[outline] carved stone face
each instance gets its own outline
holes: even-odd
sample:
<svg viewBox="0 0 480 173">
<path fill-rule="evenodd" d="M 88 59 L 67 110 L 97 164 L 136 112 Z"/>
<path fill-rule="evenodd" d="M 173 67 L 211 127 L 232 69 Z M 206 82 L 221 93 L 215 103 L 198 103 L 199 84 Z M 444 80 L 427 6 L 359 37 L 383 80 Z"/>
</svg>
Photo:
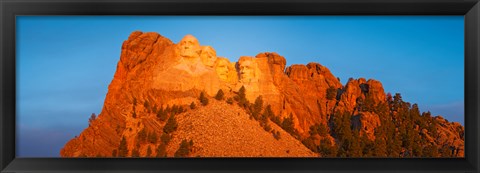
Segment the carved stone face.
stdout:
<svg viewBox="0 0 480 173">
<path fill-rule="evenodd" d="M 213 67 L 215 64 L 216 58 L 217 60 L 216 51 L 210 46 L 205 46 L 204 48 L 203 46 L 200 56 L 203 64 L 209 67 Z"/>
<path fill-rule="evenodd" d="M 222 81 L 227 81 L 229 76 L 229 67 L 230 63 L 228 59 L 224 58 L 218 58 L 216 62 L 216 64 L 215 69 L 217 74 Z"/>
<path fill-rule="evenodd" d="M 256 65 L 252 57 L 241 57 L 239 61 L 237 62 L 240 64 L 238 64 L 240 76 L 240 80 L 243 82 L 249 82 L 256 78 L 255 72 L 256 68 Z"/>
<path fill-rule="evenodd" d="M 200 50 L 200 46 L 198 41 L 194 36 L 190 35 L 186 35 L 179 43 L 178 45 L 180 56 L 186 59 L 187 60 L 193 61 L 199 57 L 198 54 L 198 53 Z"/>
</svg>

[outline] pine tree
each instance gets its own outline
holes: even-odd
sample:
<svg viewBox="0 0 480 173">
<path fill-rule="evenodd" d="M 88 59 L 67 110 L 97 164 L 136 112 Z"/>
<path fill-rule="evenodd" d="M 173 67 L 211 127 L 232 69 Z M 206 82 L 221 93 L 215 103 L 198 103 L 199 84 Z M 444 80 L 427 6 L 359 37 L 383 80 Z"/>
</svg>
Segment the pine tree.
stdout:
<svg viewBox="0 0 480 173">
<path fill-rule="evenodd" d="M 294 134 L 295 134 L 294 122 L 293 121 L 293 116 L 291 113 L 290 116 L 286 118 L 284 118 L 282 122 L 282 126 L 281 127 L 287 132 L 293 135 Z"/>
<path fill-rule="evenodd" d="M 387 157 L 387 151 L 386 140 L 382 137 L 376 137 L 375 141 L 375 145 L 374 149 L 373 156 L 380 157 Z"/>
<path fill-rule="evenodd" d="M 248 100 L 246 98 L 246 91 L 244 86 L 243 86 L 239 89 L 238 98 L 238 102 L 239 106 L 243 108 L 247 108 L 249 104 Z"/>
<path fill-rule="evenodd" d="M 302 143 L 303 143 L 305 147 L 309 148 L 312 152 L 318 153 L 319 151 L 317 150 L 317 146 L 316 146 L 314 141 L 312 137 L 309 137 L 307 138 L 303 140 L 302 139 Z"/>
<path fill-rule="evenodd" d="M 112 157 L 117 157 L 117 150 L 115 148 L 112 152 Z"/>
<path fill-rule="evenodd" d="M 232 103 L 233 105 L 233 99 L 231 97 L 227 99 L 226 102 L 227 103 L 231 105 Z"/>
<path fill-rule="evenodd" d="M 155 104 L 152 108 L 152 112 L 155 113 L 157 113 L 157 106 Z"/>
<path fill-rule="evenodd" d="M 165 157 L 167 156 L 166 149 L 166 143 L 165 145 L 162 141 L 159 146 L 157 148 L 157 153 L 156 157 Z"/>
<path fill-rule="evenodd" d="M 202 91 L 200 94 L 199 99 L 202 105 L 204 106 L 208 105 L 208 101 L 209 102 L 207 97 L 206 97 L 204 92 Z"/>
<path fill-rule="evenodd" d="M 273 119 L 275 116 L 271 107 L 271 105 L 267 105 L 264 111 L 263 116 L 269 119 Z"/>
<path fill-rule="evenodd" d="M 134 148 L 132 151 L 132 153 L 131 157 L 136 157 L 134 158 L 139 157 L 140 157 L 140 152 L 139 154 L 138 148 Z"/>
<path fill-rule="evenodd" d="M 147 101 L 149 100 L 145 100 L 144 105 L 144 106 L 148 113 L 149 112 L 151 111 L 149 102 Z"/>
<path fill-rule="evenodd" d="M 92 113 L 89 119 L 89 125 L 91 125 L 96 118 L 96 117 L 95 113 Z"/>
<path fill-rule="evenodd" d="M 148 146 L 147 150 L 146 157 L 151 157 L 152 151 L 150 146 Z"/>
<path fill-rule="evenodd" d="M 434 144 L 433 146 L 431 145 L 424 147 L 422 151 L 422 157 L 438 157 L 439 155 L 437 147 Z"/>
<path fill-rule="evenodd" d="M 328 88 L 326 94 L 327 100 L 335 100 L 337 95 L 337 89 L 332 86 Z"/>
<path fill-rule="evenodd" d="M 174 115 L 171 115 L 164 127 L 163 130 L 164 132 L 168 134 L 176 130 L 178 125 L 177 126 L 177 122 Z"/>
<path fill-rule="evenodd" d="M 191 148 L 193 145 L 193 141 L 187 142 L 188 141 L 184 139 L 181 143 L 179 149 L 175 152 L 174 157 L 187 157 L 189 155 Z"/>
<path fill-rule="evenodd" d="M 257 120 L 259 119 L 259 115 L 262 110 L 263 106 L 263 101 L 262 96 L 258 96 L 255 101 L 254 105 L 253 106 L 252 116 Z"/>
<path fill-rule="evenodd" d="M 122 137 L 122 139 L 119 146 L 118 151 L 118 156 L 121 157 L 126 157 L 128 153 L 127 142 L 125 137 Z"/>
<path fill-rule="evenodd" d="M 158 138 L 157 137 L 156 133 L 155 132 L 151 132 L 150 134 L 149 132 L 148 138 L 148 142 L 154 144 L 156 143 Z"/>
<path fill-rule="evenodd" d="M 139 142 L 142 143 L 146 142 L 148 136 L 147 132 L 145 128 L 144 128 L 138 133 L 137 137 Z"/>
<path fill-rule="evenodd" d="M 137 118 L 137 113 L 136 115 L 135 107 L 133 107 L 132 113 L 132 117 L 135 118 Z"/>
<path fill-rule="evenodd" d="M 160 138 L 161 138 L 162 143 L 166 145 L 167 144 L 170 142 L 171 138 L 171 136 L 165 133 L 163 133 Z"/>
<path fill-rule="evenodd" d="M 196 107 L 195 103 L 193 101 L 190 105 L 190 109 L 195 109 Z"/>
<path fill-rule="evenodd" d="M 377 128 L 375 131 L 375 138 L 374 143 L 373 156 L 378 157 L 386 157 L 387 155 L 387 144 L 385 138 L 386 138 L 385 129 L 384 125 L 379 126 L 381 127 L 377 127 Z"/>
<path fill-rule="evenodd" d="M 160 108 L 159 109 L 157 113 L 157 117 L 160 121 L 165 122 L 163 121 L 167 120 L 168 116 L 168 112 L 167 109 L 163 109 L 162 107 Z"/>
<path fill-rule="evenodd" d="M 319 153 L 323 156 L 321 157 L 336 157 L 337 153 L 337 149 L 336 148 L 331 142 L 331 141 L 325 138 L 320 141 L 320 144 L 318 148 Z"/>
<path fill-rule="evenodd" d="M 349 143 L 349 147 L 347 151 L 351 157 L 358 157 L 362 156 L 362 150 L 359 138 L 359 134 L 358 131 L 354 131 L 353 134 L 352 138 L 346 139 Z"/>
<path fill-rule="evenodd" d="M 224 98 L 224 93 L 222 89 L 220 89 L 217 93 L 215 97 L 215 99 L 219 100 L 223 100 Z"/>
</svg>

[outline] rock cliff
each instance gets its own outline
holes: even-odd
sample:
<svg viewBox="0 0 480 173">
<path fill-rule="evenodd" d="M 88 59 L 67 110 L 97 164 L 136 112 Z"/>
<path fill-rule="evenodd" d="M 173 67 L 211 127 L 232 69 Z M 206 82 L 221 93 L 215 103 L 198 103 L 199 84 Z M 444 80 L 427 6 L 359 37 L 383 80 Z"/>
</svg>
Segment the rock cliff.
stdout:
<svg viewBox="0 0 480 173">
<path fill-rule="evenodd" d="M 62 157 L 161 156 L 176 156 L 184 145 L 189 152 L 188 156 L 208 156 L 256 157 L 260 156 L 297 157 L 323 156 L 327 154 L 316 149 L 328 146 L 340 151 L 345 142 L 338 131 L 340 124 L 334 118 L 342 113 L 348 116 L 348 128 L 358 132 L 358 138 L 365 137 L 366 141 L 374 142 L 381 139 L 387 140 L 391 137 L 380 135 L 380 129 L 398 129 L 392 134 L 396 136 L 404 133 L 399 130 L 407 123 L 415 128 L 414 134 L 427 142 L 420 147 L 426 150 L 431 146 L 446 157 L 448 148 L 453 153 L 449 156 L 463 157 L 464 127 L 457 123 L 451 123 L 440 117 L 417 116 L 412 113 L 408 117 L 414 117 L 391 127 L 381 123 L 388 119 L 395 119 L 399 111 L 393 111 L 395 103 L 386 94 L 381 83 L 373 79 L 349 79 L 345 86 L 330 71 L 327 67 L 315 62 L 286 66 L 287 62 L 283 56 L 273 52 L 260 53 L 255 56 L 243 56 L 236 62 L 231 62 L 226 58 L 217 56 L 213 47 L 200 44 L 194 36 L 187 35 L 177 44 L 157 33 L 150 32 L 146 33 L 137 31 L 132 33 L 122 46 L 122 50 L 115 74 L 109 86 L 102 111 L 79 136 L 70 140 L 60 152 Z M 405 141 L 402 145 L 404 156 L 408 156 L 409 146 Z M 247 103 L 242 106 L 241 87 L 245 88 L 245 98 Z M 312 128 L 323 127 L 322 134 L 312 134 Z M 173 133 L 169 129 L 175 116 L 176 121 Z M 188 148 L 187 143 L 181 141 L 192 140 L 193 147 Z M 199 99 L 200 95 L 210 100 L 208 104 Z M 260 108 L 255 108 L 258 98 L 262 98 Z M 313 144 L 309 145 L 304 139 L 313 139 Z M 256 118 L 256 109 L 262 110 L 258 116 L 263 118 Z M 218 96 L 222 90 L 222 99 L 214 100 Z M 412 109 L 408 102 L 408 110 Z M 321 145 L 326 141 L 329 145 Z M 290 129 L 289 122 L 294 126 Z"/>
</svg>

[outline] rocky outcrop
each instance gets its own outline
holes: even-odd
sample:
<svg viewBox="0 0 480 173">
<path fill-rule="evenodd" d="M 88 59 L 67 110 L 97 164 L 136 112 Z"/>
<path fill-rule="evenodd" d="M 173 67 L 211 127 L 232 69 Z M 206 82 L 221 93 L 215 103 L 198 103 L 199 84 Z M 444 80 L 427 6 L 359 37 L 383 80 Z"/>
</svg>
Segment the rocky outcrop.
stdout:
<svg viewBox="0 0 480 173">
<path fill-rule="evenodd" d="M 365 136 L 369 139 L 373 141 L 375 140 L 375 129 L 381 125 L 380 117 L 376 114 L 371 112 L 362 112 L 357 115 L 353 116 L 352 124 L 354 128 L 359 130 L 361 136 L 365 135 Z"/>
<path fill-rule="evenodd" d="M 144 129 L 159 136 L 163 133 L 164 122 L 158 119 L 158 110 L 176 105 L 189 111 L 179 115 L 179 131 L 173 133 L 172 144 L 167 147 L 167 155 L 173 155 L 182 139 L 194 139 L 197 143 L 194 154 L 201 156 L 307 156 L 317 155 L 307 150 L 299 141 L 308 137 L 312 126 L 321 124 L 327 127 L 331 126 L 332 116 L 339 112 L 347 112 L 352 118 L 352 125 L 360 131 L 359 136 L 365 136 L 372 141 L 376 140 L 375 131 L 382 125 L 380 115 L 373 110 L 364 107 L 374 107 L 381 104 L 388 104 L 385 92 L 381 83 L 372 79 L 351 79 L 344 85 L 332 74 L 328 68 L 318 63 L 297 64 L 286 67 L 287 61 L 283 56 L 273 52 L 260 53 L 255 56 L 242 56 L 235 62 L 231 62 L 226 58 L 218 57 L 214 47 L 203 45 L 193 36 L 187 35 L 177 44 L 159 34 L 151 32 L 147 33 L 136 31 L 123 43 L 121 54 L 113 79 L 108 87 L 108 91 L 101 114 L 81 134 L 68 142 L 60 153 L 62 157 L 95 156 L 111 156 L 119 146 L 122 138 L 126 139 L 129 152 L 134 148 L 139 148 L 140 155 L 146 155 L 148 147 L 153 148 L 158 147 L 158 143 L 143 144 L 137 147 L 136 140 L 140 132 Z M 280 140 L 274 139 L 271 133 L 262 130 L 260 126 L 246 115 L 249 111 L 236 106 L 230 106 L 223 102 L 213 101 L 210 106 L 197 109 L 187 109 L 192 102 L 200 105 L 198 98 L 202 91 L 210 98 L 214 97 L 221 88 L 226 99 L 235 97 L 242 86 L 246 89 L 246 98 L 251 104 L 261 95 L 265 106 L 270 105 L 275 116 L 281 119 L 292 116 L 295 131 L 299 133 L 299 139 L 293 137 L 277 125 L 270 122 L 272 128 L 282 136 Z M 438 134 L 434 135 L 424 129 L 417 130 L 427 139 L 438 145 L 444 145 L 454 148 L 457 156 L 463 156 L 464 128 L 457 123 L 450 123 L 442 118 L 435 118 Z M 328 129 L 328 134 L 321 137 L 317 134 L 312 137 L 314 144 L 319 145 L 321 139 L 327 139 L 334 147 L 337 141 L 332 135 L 332 130 Z M 239 141 L 249 141 L 248 145 Z M 266 146 L 261 149 L 254 146 Z"/>
</svg>

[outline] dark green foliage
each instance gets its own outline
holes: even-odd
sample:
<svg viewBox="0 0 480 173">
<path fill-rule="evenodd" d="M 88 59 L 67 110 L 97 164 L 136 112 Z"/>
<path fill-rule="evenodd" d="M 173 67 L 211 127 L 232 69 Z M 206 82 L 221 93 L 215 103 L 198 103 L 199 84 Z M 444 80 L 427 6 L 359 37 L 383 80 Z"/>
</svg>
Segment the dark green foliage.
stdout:
<svg viewBox="0 0 480 173">
<path fill-rule="evenodd" d="M 183 113 L 185 110 L 182 106 L 179 106 L 177 114 Z"/>
<path fill-rule="evenodd" d="M 371 156 L 378 157 L 387 157 L 387 144 L 385 139 L 384 136 L 377 136 L 375 139 L 375 143 L 373 151 L 373 155 Z"/>
<path fill-rule="evenodd" d="M 262 96 L 258 96 L 255 101 L 255 102 L 252 106 L 251 111 L 251 115 L 255 118 L 253 119 L 258 120 L 263 107 L 263 101 Z"/>
<path fill-rule="evenodd" d="M 310 127 L 310 131 L 309 132 L 311 136 L 318 134 L 318 135 L 323 136 L 323 137 L 328 135 L 328 130 L 326 125 L 322 124 L 315 124 Z"/>
<path fill-rule="evenodd" d="M 132 117 L 135 118 L 137 118 L 137 115 L 135 109 L 133 109 L 132 113 Z"/>
<path fill-rule="evenodd" d="M 165 157 L 167 156 L 166 149 L 166 143 L 165 145 L 162 141 L 159 146 L 157 148 L 157 153 L 156 157 Z"/>
<path fill-rule="evenodd" d="M 193 142 L 192 140 L 188 141 L 184 139 L 181 143 L 179 149 L 175 152 L 174 157 L 187 157 L 191 150 L 193 146 Z"/>
<path fill-rule="evenodd" d="M 274 121 L 272 120 L 275 116 L 272 110 L 271 105 L 267 105 L 262 115 L 262 116 L 267 118 L 268 119 L 272 119 L 270 120 Z"/>
<path fill-rule="evenodd" d="M 361 110 L 363 111 L 370 112 L 374 111 L 375 105 L 374 99 L 372 94 L 367 92 L 366 97 L 362 105 L 362 106 Z"/>
<path fill-rule="evenodd" d="M 445 146 L 441 146 L 440 150 L 439 148 L 439 153 L 441 157 L 452 157 L 453 155 L 453 151 L 451 147 L 447 145 L 443 145 Z"/>
<path fill-rule="evenodd" d="M 122 137 L 120 144 L 118 148 L 118 157 L 126 157 L 129 151 L 128 151 L 126 138 L 124 137 Z"/>
<path fill-rule="evenodd" d="M 332 86 L 327 89 L 327 93 L 326 96 L 328 100 L 335 100 L 337 95 L 337 89 Z"/>
<path fill-rule="evenodd" d="M 144 128 L 137 134 L 137 138 L 140 143 L 142 143 L 146 142 L 148 136 L 147 132 L 145 128 Z"/>
<path fill-rule="evenodd" d="M 137 100 L 134 96 L 133 101 L 133 105 L 136 106 L 137 102 Z"/>
<path fill-rule="evenodd" d="M 277 140 L 279 140 L 281 138 L 280 133 L 279 131 L 272 130 L 273 137 Z"/>
<path fill-rule="evenodd" d="M 151 157 L 152 151 L 151 147 L 149 145 L 147 149 L 146 157 Z"/>
<path fill-rule="evenodd" d="M 175 104 L 174 104 L 170 110 L 170 115 L 175 115 L 181 112 L 179 110 L 180 107 Z"/>
<path fill-rule="evenodd" d="M 195 109 L 196 107 L 195 103 L 193 101 L 190 105 L 190 109 Z"/>
<path fill-rule="evenodd" d="M 209 101 L 207 97 L 206 97 L 204 92 L 202 91 L 200 94 L 199 99 L 202 105 L 203 106 L 204 106 L 208 105 Z"/>
<path fill-rule="evenodd" d="M 89 119 L 89 126 L 96 118 L 96 117 L 95 113 L 92 113 Z"/>
<path fill-rule="evenodd" d="M 250 103 L 248 101 L 246 97 L 246 90 L 244 86 L 243 86 L 239 89 L 238 98 L 237 96 L 238 100 L 238 105 L 243 108 L 247 108 L 248 107 Z"/>
<path fill-rule="evenodd" d="M 154 144 L 156 143 L 158 138 L 157 139 L 157 134 L 154 132 L 152 132 L 148 134 L 148 142 Z"/>
<path fill-rule="evenodd" d="M 290 116 L 286 118 L 283 119 L 281 126 L 284 130 L 292 135 L 292 136 L 297 137 L 298 135 L 294 127 L 293 116 L 291 113 Z"/>
<path fill-rule="evenodd" d="M 167 120 L 168 116 L 168 112 L 167 110 L 169 109 L 163 109 L 162 107 L 160 108 L 159 109 L 157 113 L 157 118 L 161 121 L 163 122 Z"/>
<path fill-rule="evenodd" d="M 215 99 L 219 100 L 223 100 L 224 98 L 224 93 L 222 89 L 220 89 L 217 93 L 215 97 Z"/>
<path fill-rule="evenodd" d="M 163 130 L 164 132 L 168 134 L 176 130 L 178 125 L 177 123 L 174 115 L 171 115 L 164 127 Z"/>
<path fill-rule="evenodd" d="M 302 140 L 302 143 L 311 150 L 318 153 L 323 157 L 453 157 L 456 153 L 456 148 L 452 146 L 440 146 L 437 144 L 428 142 L 427 138 L 438 139 L 437 127 L 439 122 L 428 112 L 421 113 L 417 104 L 411 104 L 402 100 L 402 96 L 397 93 L 392 98 L 391 94 L 387 94 L 386 102 L 375 103 L 372 93 L 369 93 L 368 89 L 362 88 L 362 93 L 365 97 L 357 99 L 357 111 L 362 112 L 371 112 L 380 119 L 380 126 L 376 127 L 374 133 L 375 138 L 370 140 L 365 133 L 361 135 L 358 125 L 354 126 L 354 122 L 358 121 L 351 112 L 335 112 L 330 118 L 328 124 L 316 124 L 310 127 L 310 136 Z M 293 126 L 293 118 L 289 117 L 281 121 L 274 116 L 269 119 L 278 124 L 290 134 L 295 133 Z M 334 144 L 326 137 L 331 136 L 335 138 Z M 331 94 L 328 99 L 333 99 Z M 333 93 L 333 89 L 329 90 Z"/>
<path fill-rule="evenodd" d="M 303 144 L 313 152 L 316 152 L 317 154 L 318 150 L 313 138 L 311 137 L 309 137 L 303 140 L 302 141 Z"/>
<path fill-rule="evenodd" d="M 132 151 L 132 153 L 131 157 L 140 157 L 140 152 L 139 154 L 138 148 L 134 148 Z"/>
<path fill-rule="evenodd" d="M 272 122 L 273 122 L 278 125 L 281 126 L 281 122 L 282 123 L 279 117 L 274 115 L 272 116 L 274 117 L 271 117 Z"/>
<path fill-rule="evenodd" d="M 169 134 L 163 133 L 160 138 L 161 138 L 162 143 L 166 145 L 167 144 L 170 142 L 171 138 L 171 136 Z"/>
<path fill-rule="evenodd" d="M 262 125 L 263 129 L 268 132 L 270 132 L 272 129 L 270 125 L 266 123 Z"/>
<path fill-rule="evenodd" d="M 155 106 L 157 105 L 153 106 L 152 111 L 153 113 L 157 113 L 157 106 Z"/>
<path fill-rule="evenodd" d="M 317 150 L 323 157 L 336 157 L 337 153 L 337 149 L 336 148 L 332 143 L 330 140 L 324 138 L 320 141 L 320 145 Z"/>
<path fill-rule="evenodd" d="M 231 97 L 227 99 L 226 102 L 227 103 L 231 105 L 232 103 L 233 105 L 233 99 Z"/>
<path fill-rule="evenodd" d="M 362 150 L 361 145 L 359 140 L 356 139 L 359 139 L 359 135 L 358 131 L 354 131 L 353 136 L 353 138 L 345 139 L 344 143 L 345 142 L 348 143 L 349 146 L 348 151 L 348 155 L 351 157 L 358 157 L 362 156 Z"/>
<path fill-rule="evenodd" d="M 429 145 L 429 146 L 424 147 L 422 151 L 422 157 L 439 157 L 439 155 L 438 150 L 436 146 Z"/>
<path fill-rule="evenodd" d="M 151 111 L 150 105 L 147 99 L 146 101 L 145 99 L 144 106 L 148 113 L 149 112 Z"/>
<path fill-rule="evenodd" d="M 112 157 L 117 157 L 117 150 L 115 148 L 112 152 Z"/>
</svg>

